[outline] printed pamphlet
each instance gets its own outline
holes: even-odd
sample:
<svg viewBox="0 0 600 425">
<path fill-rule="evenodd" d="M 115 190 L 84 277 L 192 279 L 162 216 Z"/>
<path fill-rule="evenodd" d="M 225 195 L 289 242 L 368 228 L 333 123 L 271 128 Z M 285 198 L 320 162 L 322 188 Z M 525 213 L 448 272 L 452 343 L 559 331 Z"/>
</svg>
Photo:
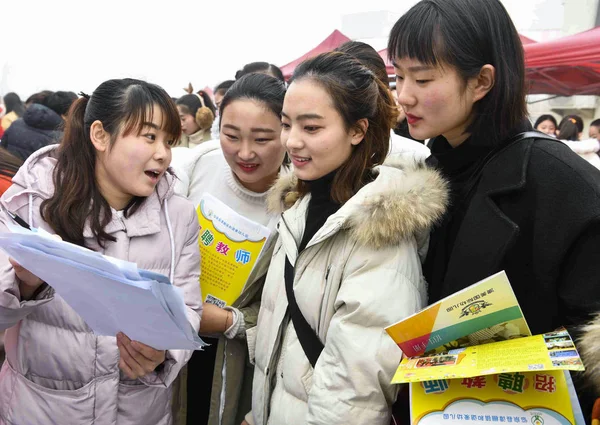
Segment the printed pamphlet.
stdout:
<svg viewBox="0 0 600 425">
<path fill-rule="evenodd" d="M 249 276 L 270 234 L 269 229 L 242 216 L 210 194 L 204 193 L 201 198 L 197 211 L 200 225 L 199 242 L 201 258 L 201 269 L 200 284 L 204 301 L 223 307 L 232 305 L 241 294 Z"/>
<path fill-rule="evenodd" d="M 521 372 L 447 380 L 443 379 L 411 384 L 411 413 L 413 425 L 470 425 L 517 424 L 542 425 L 574 425 L 575 421 L 564 371 L 541 371 L 539 372 Z"/>
<path fill-rule="evenodd" d="M 442 352 L 453 349 L 517 338 L 531 335 L 523 314 L 505 272 L 501 272 L 429 306 L 423 310 L 406 319 L 387 328 L 386 331 L 399 346 L 407 357 L 419 356 L 436 350 Z"/>
<path fill-rule="evenodd" d="M 568 370 L 582 371 L 584 367 L 571 338 L 566 330 L 562 329 L 542 335 L 532 336 L 506 274 L 500 272 L 436 303 L 416 314 L 387 328 L 388 333 L 403 351 L 405 355 L 393 379 L 393 383 L 410 383 L 411 397 L 411 425 L 442 425 L 507 423 L 541 425 L 580 425 L 574 418 L 582 416 Z"/>
<path fill-rule="evenodd" d="M 457 349 L 435 354 L 403 359 L 394 378 L 393 383 L 419 382 L 428 380 L 466 378 L 503 373 L 511 373 L 527 371 L 571 370 L 578 371 L 584 370 L 583 364 L 572 340 L 566 330 L 562 329 L 552 333 Z"/>
</svg>

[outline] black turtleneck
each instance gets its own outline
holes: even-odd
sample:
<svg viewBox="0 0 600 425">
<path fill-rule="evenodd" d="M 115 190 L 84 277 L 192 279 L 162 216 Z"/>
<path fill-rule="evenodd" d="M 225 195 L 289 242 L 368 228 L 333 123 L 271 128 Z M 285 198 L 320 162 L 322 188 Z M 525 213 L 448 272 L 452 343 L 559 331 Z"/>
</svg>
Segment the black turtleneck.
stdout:
<svg viewBox="0 0 600 425">
<path fill-rule="evenodd" d="M 528 121 L 515 128 L 506 140 L 496 145 L 484 137 L 471 136 L 467 140 L 454 149 L 443 136 L 436 137 L 430 145 L 432 155 L 427 162 L 439 169 L 450 184 L 450 203 L 447 214 L 439 227 L 435 228 L 431 236 L 430 244 L 423 271 L 429 285 L 429 303 L 435 302 L 439 300 L 448 265 L 456 239 L 473 195 L 484 164 L 510 140 L 514 135 L 531 130 L 531 125 Z"/>
<path fill-rule="evenodd" d="M 336 170 L 314 181 L 305 181 L 309 188 L 311 196 L 308 207 L 306 218 L 306 223 L 304 233 L 299 247 L 298 252 L 302 252 L 315 234 L 325 223 L 329 217 L 338 211 L 341 206 L 331 198 L 331 191 L 335 175 L 337 171 Z"/>
</svg>

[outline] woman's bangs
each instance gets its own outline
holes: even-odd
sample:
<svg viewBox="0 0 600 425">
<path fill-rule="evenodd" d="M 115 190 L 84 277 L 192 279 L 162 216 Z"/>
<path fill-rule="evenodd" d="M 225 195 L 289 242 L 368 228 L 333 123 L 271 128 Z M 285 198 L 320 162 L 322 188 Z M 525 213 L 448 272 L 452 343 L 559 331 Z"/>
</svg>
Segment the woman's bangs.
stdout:
<svg viewBox="0 0 600 425">
<path fill-rule="evenodd" d="M 167 95 L 160 92 L 154 93 L 140 86 L 132 86 L 127 94 L 128 100 L 128 113 L 124 120 L 123 135 L 125 136 L 133 132 L 139 134 L 147 123 L 152 123 L 154 119 L 154 105 L 162 111 L 162 119 L 160 123 L 157 123 L 163 131 L 172 136 L 172 140 L 168 144 L 173 145 L 181 138 L 181 122 L 177 108 L 172 100 Z"/>
<path fill-rule="evenodd" d="M 157 106 L 162 110 L 162 118 L 161 129 L 173 137 L 169 144 L 172 146 L 176 144 L 181 137 L 181 121 L 177 107 L 171 98 L 160 96 L 156 101 Z"/>
<path fill-rule="evenodd" d="M 444 62 L 442 57 L 443 45 L 437 14 L 430 10 L 424 10 L 422 11 L 414 11 L 405 15 L 396 23 L 391 32 L 388 47 L 388 55 L 389 59 L 393 64 L 397 59 L 406 58 L 417 60 L 426 65 L 439 66 Z"/>
</svg>

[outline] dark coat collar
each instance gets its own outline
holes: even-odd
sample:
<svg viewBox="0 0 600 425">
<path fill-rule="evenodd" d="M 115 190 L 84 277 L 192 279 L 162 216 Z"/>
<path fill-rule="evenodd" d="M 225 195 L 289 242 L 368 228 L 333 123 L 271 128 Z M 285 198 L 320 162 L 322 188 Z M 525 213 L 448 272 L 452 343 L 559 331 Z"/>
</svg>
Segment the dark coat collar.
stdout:
<svg viewBox="0 0 600 425">
<path fill-rule="evenodd" d="M 507 252 L 517 239 L 520 230 L 518 225 L 505 215 L 496 202 L 496 196 L 517 192 L 524 189 L 527 183 L 527 172 L 533 139 L 526 139 L 507 146 L 499 151 L 483 169 L 480 180 L 467 210 L 450 258 L 446 278 L 448 284 L 459 280 L 465 282 L 474 283 L 486 277 L 495 271 L 500 271 L 501 263 Z M 463 243 L 463 241 L 481 240 L 478 250 L 478 262 L 474 262 L 465 268 L 465 259 L 471 257 L 472 243 Z"/>
</svg>

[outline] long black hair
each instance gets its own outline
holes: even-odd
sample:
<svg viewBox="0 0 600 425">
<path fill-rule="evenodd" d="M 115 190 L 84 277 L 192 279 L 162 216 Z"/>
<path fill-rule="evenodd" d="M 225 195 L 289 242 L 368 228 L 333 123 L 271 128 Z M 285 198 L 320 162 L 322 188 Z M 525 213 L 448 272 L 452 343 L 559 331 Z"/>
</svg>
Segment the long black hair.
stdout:
<svg viewBox="0 0 600 425">
<path fill-rule="evenodd" d="M 5 95 L 3 99 L 6 107 L 6 113 L 14 112 L 17 116 L 21 117 L 23 115 L 25 108 L 19 96 L 15 92 L 10 92 Z"/>
<path fill-rule="evenodd" d="M 512 133 L 527 118 L 524 54 L 520 37 L 508 13 L 499 0 L 422 0 L 414 6 L 396 22 L 389 37 L 388 52 L 392 63 L 401 58 L 410 58 L 431 66 L 451 67 L 456 69 L 465 84 L 470 79 L 478 76 L 483 66 L 489 64 L 495 67 L 495 79 L 494 86 L 484 98 L 474 104 L 474 118 L 465 133 L 485 135 L 484 139 L 490 140 L 496 145 Z"/>
</svg>

